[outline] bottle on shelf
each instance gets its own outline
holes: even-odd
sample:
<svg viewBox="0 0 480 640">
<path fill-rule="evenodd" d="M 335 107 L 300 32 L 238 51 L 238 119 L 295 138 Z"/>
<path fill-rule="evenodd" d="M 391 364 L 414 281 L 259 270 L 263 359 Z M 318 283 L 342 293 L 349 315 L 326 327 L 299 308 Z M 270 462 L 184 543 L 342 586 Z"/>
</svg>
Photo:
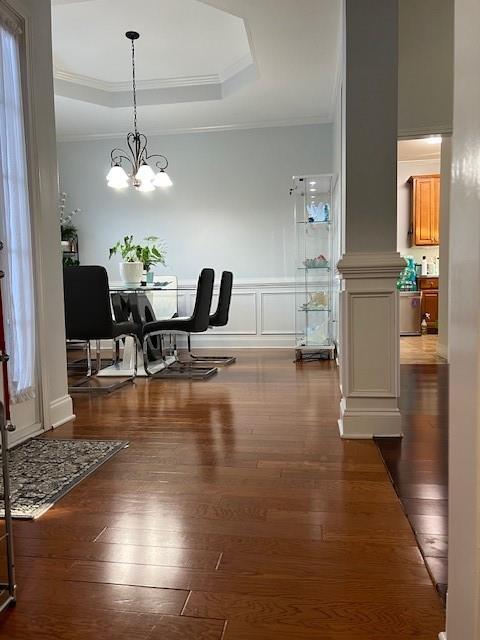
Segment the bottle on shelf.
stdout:
<svg viewBox="0 0 480 640">
<path fill-rule="evenodd" d="M 426 256 L 424 256 L 422 257 L 421 266 L 421 275 L 423 276 L 427 276 L 428 274 L 428 264 Z"/>
</svg>

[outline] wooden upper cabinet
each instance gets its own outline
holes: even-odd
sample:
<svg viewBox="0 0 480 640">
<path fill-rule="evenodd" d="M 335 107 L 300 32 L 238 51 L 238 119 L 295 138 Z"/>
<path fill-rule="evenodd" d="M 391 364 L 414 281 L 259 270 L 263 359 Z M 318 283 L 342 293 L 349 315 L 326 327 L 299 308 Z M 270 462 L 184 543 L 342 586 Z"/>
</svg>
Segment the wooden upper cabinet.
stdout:
<svg viewBox="0 0 480 640">
<path fill-rule="evenodd" d="M 411 186 L 411 215 L 410 238 L 410 245 L 426 246 L 439 244 L 439 219 L 440 197 L 440 176 L 436 174 L 434 175 L 419 175 L 410 177 L 409 182 Z"/>
</svg>

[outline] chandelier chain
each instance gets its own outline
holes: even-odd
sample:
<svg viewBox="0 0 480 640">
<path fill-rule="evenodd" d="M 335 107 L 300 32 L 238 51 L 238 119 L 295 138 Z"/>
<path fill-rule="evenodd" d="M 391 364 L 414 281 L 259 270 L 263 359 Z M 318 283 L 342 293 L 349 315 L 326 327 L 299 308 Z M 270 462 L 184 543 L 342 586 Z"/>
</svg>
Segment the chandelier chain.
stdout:
<svg viewBox="0 0 480 640">
<path fill-rule="evenodd" d="M 131 41 L 132 59 L 132 76 L 133 96 L 134 118 L 134 131 L 136 136 L 138 134 L 137 119 L 137 111 L 136 88 L 136 81 L 135 58 L 135 49 L 134 40 Z"/>
<path fill-rule="evenodd" d="M 137 121 L 136 67 L 135 60 L 135 42 L 141 35 L 135 31 L 128 31 L 124 34 L 131 42 L 132 83 L 133 91 L 133 119 L 134 129 L 126 135 L 127 150 L 117 147 L 110 152 L 111 162 L 111 168 L 107 176 L 108 186 L 122 189 L 131 185 L 141 191 L 151 191 L 158 187 L 165 188 L 171 186 L 172 182 L 166 172 L 168 165 L 168 159 L 162 154 L 149 154 L 147 150 L 148 141 L 146 135 L 139 132 Z M 130 168 L 129 173 L 123 168 L 122 163 L 127 163 Z M 156 174 L 149 161 L 159 170 Z"/>
</svg>

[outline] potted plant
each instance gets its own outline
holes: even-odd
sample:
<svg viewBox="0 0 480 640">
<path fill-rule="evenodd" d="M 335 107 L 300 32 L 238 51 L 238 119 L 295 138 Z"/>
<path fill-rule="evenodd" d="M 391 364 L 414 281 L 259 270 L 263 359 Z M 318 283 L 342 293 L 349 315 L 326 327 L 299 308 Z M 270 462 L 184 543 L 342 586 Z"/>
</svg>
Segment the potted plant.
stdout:
<svg viewBox="0 0 480 640">
<path fill-rule="evenodd" d="M 143 239 L 146 244 L 137 246 L 137 254 L 143 265 L 143 267 L 146 273 L 146 279 L 147 283 L 153 283 L 154 273 L 150 270 L 152 266 L 159 264 L 166 265 L 165 258 L 165 248 L 159 244 L 159 238 L 155 236 L 149 236 Z"/>
<path fill-rule="evenodd" d="M 141 281 L 143 270 L 143 264 L 137 255 L 137 245 L 134 244 L 133 239 L 133 235 L 129 236 L 125 236 L 123 241 L 118 241 L 109 251 L 109 259 L 111 259 L 114 254 L 120 253 L 122 260 L 119 265 L 121 279 L 125 284 L 138 286 Z"/>
<path fill-rule="evenodd" d="M 119 241 L 109 250 L 109 258 L 119 253 L 124 261 L 119 264 L 121 278 L 126 284 L 138 286 L 141 282 L 143 271 L 147 271 L 147 277 L 150 282 L 153 281 L 153 273 L 149 276 L 151 266 L 159 263 L 165 265 L 165 252 L 163 248 L 157 245 L 158 238 L 154 236 L 150 236 L 144 239 L 145 244 L 136 244 L 133 240 L 133 235 L 123 237 L 123 242 Z"/>
<path fill-rule="evenodd" d="M 78 236 L 77 228 L 70 223 L 69 224 L 61 226 L 61 243 L 63 251 L 75 251 L 75 247 L 77 242 Z"/>
<path fill-rule="evenodd" d="M 76 252 L 78 245 L 78 230 L 72 222 L 73 217 L 82 212 L 81 209 L 77 208 L 73 209 L 69 214 L 65 212 L 66 207 L 67 193 L 63 192 L 60 193 L 59 206 L 59 211 L 61 234 L 61 246 L 63 252 Z"/>
</svg>

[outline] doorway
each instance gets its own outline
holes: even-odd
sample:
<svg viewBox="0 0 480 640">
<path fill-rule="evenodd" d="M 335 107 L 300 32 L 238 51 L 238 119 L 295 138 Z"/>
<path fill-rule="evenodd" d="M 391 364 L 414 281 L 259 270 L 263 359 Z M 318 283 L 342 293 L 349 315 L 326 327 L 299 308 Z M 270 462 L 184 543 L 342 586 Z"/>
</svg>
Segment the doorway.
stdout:
<svg viewBox="0 0 480 640">
<path fill-rule="evenodd" d="M 448 297 L 445 293 L 448 289 L 448 186 L 450 175 L 445 168 L 449 163 L 450 140 L 435 136 L 398 141 L 397 249 L 408 263 L 399 279 L 400 313 L 401 388 L 400 403 L 403 439 L 382 439 L 377 442 L 391 479 L 417 539 L 418 545 L 435 586 L 445 603 L 448 581 L 447 570 L 448 536 L 447 528 L 448 508 Z"/>
</svg>

